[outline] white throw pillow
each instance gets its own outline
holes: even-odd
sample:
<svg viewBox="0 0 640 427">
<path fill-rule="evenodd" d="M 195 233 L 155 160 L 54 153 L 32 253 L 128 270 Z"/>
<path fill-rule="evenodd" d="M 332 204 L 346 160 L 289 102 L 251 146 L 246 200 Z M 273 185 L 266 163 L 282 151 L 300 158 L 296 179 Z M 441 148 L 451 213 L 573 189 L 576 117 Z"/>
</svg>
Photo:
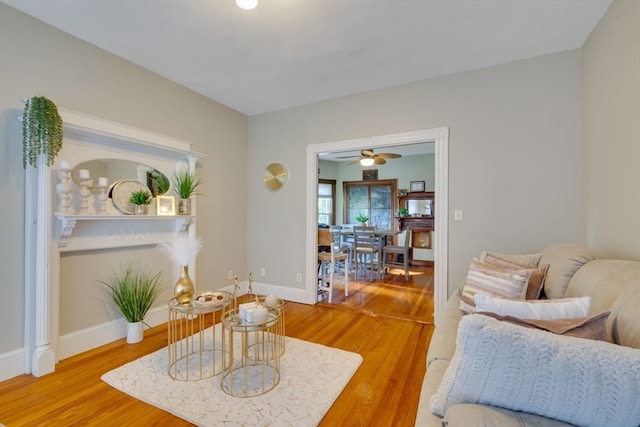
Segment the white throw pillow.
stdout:
<svg viewBox="0 0 640 427">
<path fill-rule="evenodd" d="M 524 319 L 551 320 L 586 317 L 590 316 L 591 306 L 591 296 L 548 300 L 513 300 L 480 294 L 475 294 L 474 299 L 477 312 L 487 312 Z"/>
<path fill-rule="evenodd" d="M 431 411 L 442 417 L 452 405 L 463 403 L 483 404 L 552 418 L 578 426 L 591 427 L 638 427 L 640 423 L 640 350 L 599 341 L 557 335 L 508 323 L 486 316 L 472 314 L 462 318 L 459 324 L 455 353 L 436 392 L 430 399 Z"/>
</svg>

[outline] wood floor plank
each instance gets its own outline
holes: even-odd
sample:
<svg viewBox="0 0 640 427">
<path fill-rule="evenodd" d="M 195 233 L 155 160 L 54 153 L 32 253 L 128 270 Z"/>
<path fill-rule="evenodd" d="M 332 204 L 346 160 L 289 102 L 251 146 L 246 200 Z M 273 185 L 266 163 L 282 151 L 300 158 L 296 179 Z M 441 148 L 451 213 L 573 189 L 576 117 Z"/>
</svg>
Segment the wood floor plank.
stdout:
<svg viewBox="0 0 640 427">
<path fill-rule="evenodd" d="M 425 367 L 426 351 L 434 327 L 430 324 L 433 305 L 433 276 L 427 269 L 406 282 L 403 275 L 391 275 L 379 282 L 352 282 L 349 298 L 339 297 L 341 292 L 334 292 L 334 305 L 323 302 L 315 306 L 286 302 L 286 335 L 361 354 L 364 361 L 322 421 L 319 426 L 413 426 Z M 103 374 L 115 368 L 166 346 L 167 342 L 166 324 L 145 332 L 145 339 L 140 343 L 131 346 L 122 339 L 59 362 L 54 373 L 39 378 L 23 375 L 0 383 L 0 422 L 10 427 L 33 426 L 187 426 L 191 424 L 168 413 L 130 397 L 112 388 L 99 379 Z"/>
</svg>

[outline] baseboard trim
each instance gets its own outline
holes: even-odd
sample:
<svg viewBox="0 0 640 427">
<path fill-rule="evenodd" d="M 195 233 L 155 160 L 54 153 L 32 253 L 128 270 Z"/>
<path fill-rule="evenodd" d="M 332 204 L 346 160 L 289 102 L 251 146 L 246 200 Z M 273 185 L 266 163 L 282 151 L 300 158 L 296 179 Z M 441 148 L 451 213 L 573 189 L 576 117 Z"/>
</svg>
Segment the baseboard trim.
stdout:
<svg viewBox="0 0 640 427">
<path fill-rule="evenodd" d="M 295 289 L 266 283 L 254 282 L 252 286 L 254 292 L 260 295 L 268 295 L 272 294 L 286 301 L 305 303 L 304 297 L 306 293 L 306 289 Z M 239 283 L 238 295 L 240 296 L 249 293 L 249 285 L 247 281 Z M 228 292 L 233 293 L 234 289 L 233 285 L 220 289 Z"/>
<path fill-rule="evenodd" d="M 61 336 L 59 340 L 58 357 L 61 360 L 126 337 L 126 320 L 121 318 L 119 319 L 77 331 Z M 166 307 L 161 306 L 150 309 L 145 318 L 145 322 L 152 327 L 167 322 L 168 318 L 168 311 Z"/>
<path fill-rule="evenodd" d="M 122 318 L 60 336 L 58 344 L 58 359 L 62 360 L 123 338 L 126 336 L 126 321 Z M 25 349 L 21 348 L 0 355 L 0 382 L 28 372 L 25 363 Z M 305 289 L 296 289 L 270 284 L 253 282 L 253 292 L 263 295 L 273 294 L 282 299 L 287 301 L 304 303 Z M 168 322 L 168 310 L 166 306 L 159 306 L 150 310 L 145 318 L 145 322 L 152 327 Z M 240 296 L 248 293 L 248 282 L 240 282 L 238 292 Z M 227 286 L 223 290 L 233 293 L 233 286 Z"/>
<path fill-rule="evenodd" d="M 11 378 L 27 373 L 25 362 L 25 351 L 23 347 L 22 348 L 1 354 L 0 355 L 0 381 L 4 381 Z"/>
</svg>

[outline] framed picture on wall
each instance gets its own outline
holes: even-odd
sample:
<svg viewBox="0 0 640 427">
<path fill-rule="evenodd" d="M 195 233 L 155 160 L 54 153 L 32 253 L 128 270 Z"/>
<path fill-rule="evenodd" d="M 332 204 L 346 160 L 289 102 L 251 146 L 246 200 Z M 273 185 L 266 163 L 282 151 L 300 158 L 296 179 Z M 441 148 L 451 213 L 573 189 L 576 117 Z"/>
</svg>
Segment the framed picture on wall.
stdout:
<svg viewBox="0 0 640 427">
<path fill-rule="evenodd" d="M 363 181 L 372 180 L 377 180 L 378 178 L 378 170 L 376 169 L 371 169 L 367 170 L 363 170 L 362 172 L 363 176 Z"/>
<path fill-rule="evenodd" d="M 410 192 L 424 192 L 425 190 L 425 181 L 411 181 L 410 184 Z"/>
</svg>

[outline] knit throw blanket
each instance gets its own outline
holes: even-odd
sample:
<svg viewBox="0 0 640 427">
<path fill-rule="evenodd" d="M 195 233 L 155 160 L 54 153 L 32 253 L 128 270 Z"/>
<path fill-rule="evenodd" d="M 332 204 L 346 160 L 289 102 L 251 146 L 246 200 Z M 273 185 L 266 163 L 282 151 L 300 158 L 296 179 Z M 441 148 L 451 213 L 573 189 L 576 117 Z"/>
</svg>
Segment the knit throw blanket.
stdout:
<svg viewBox="0 0 640 427">
<path fill-rule="evenodd" d="M 579 426 L 619 426 L 638 427 L 640 423 L 640 350 L 592 340 L 556 335 L 548 332 L 525 328 L 482 315 L 472 314 L 463 317 L 459 325 L 456 351 L 436 394 L 431 397 L 431 408 L 435 415 L 443 416 L 452 405 L 460 403 L 477 403 L 540 415 Z"/>
</svg>

